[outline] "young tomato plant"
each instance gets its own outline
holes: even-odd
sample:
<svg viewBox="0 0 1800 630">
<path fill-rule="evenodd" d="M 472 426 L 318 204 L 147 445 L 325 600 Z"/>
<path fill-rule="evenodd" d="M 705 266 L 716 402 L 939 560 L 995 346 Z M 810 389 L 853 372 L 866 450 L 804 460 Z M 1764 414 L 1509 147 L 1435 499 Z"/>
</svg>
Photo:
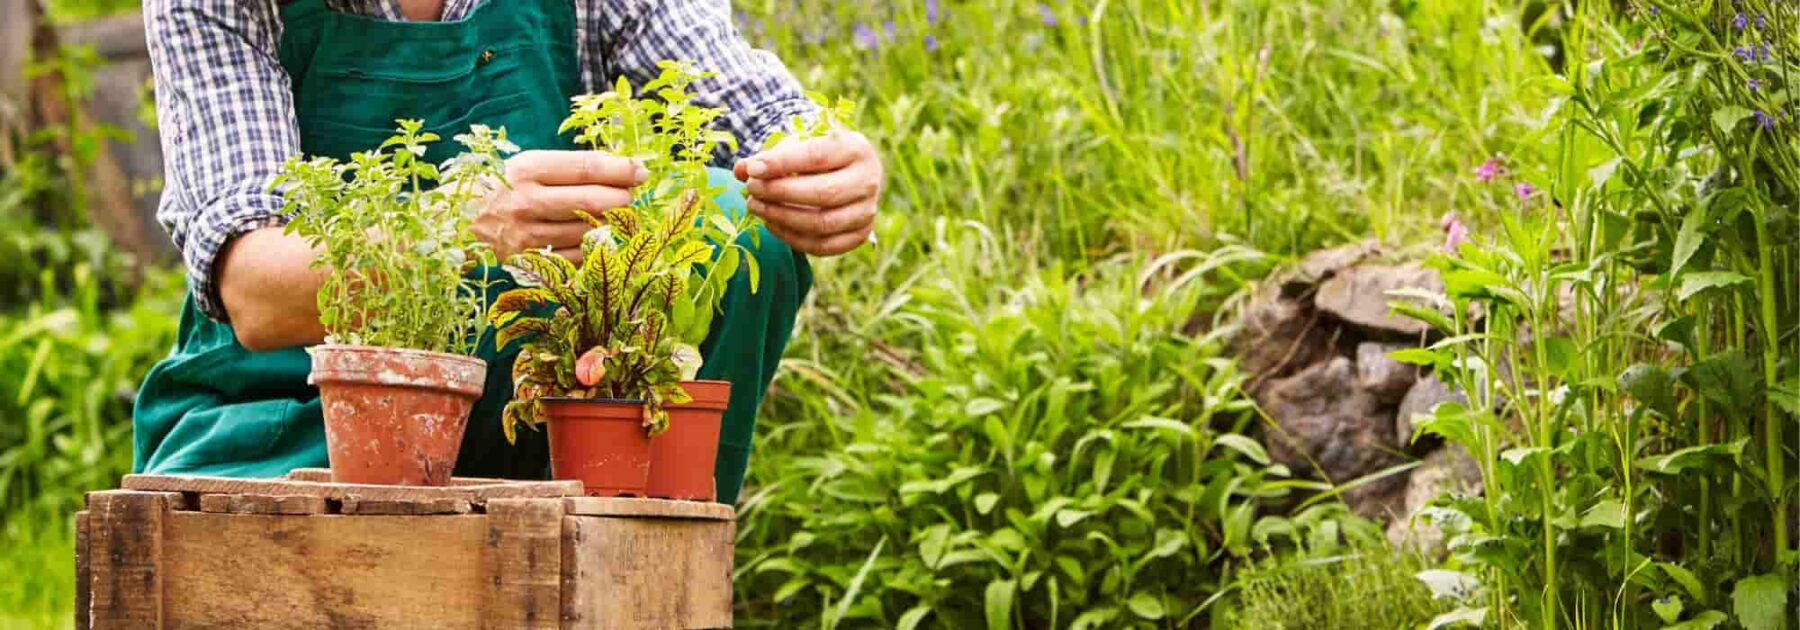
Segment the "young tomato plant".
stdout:
<svg viewBox="0 0 1800 630">
<path fill-rule="evenodd" d="M 472 353 L 479 325 L 484 324 L 485 288 L 466 285 L 465 273 L 492 263 L 492 251 L 472 237 L 469 226 L 479 209 L 476 202 L 502 174 L 503 154 L 518 151 L 502 131 L 478 125 L 454 139 L 468 150 L 444 163 L 442 168 L 423 160 L 426 145 L 439 139 L 417 120 L 400 120 L 395 134 L 374 151 L 355 153 L 347 163 L 324 157 L 306 159 L 291 157 L 273 184 L 285 188 L 287 233 L 300 235 L 320 253 L 314 265 L 328 271 L 317 298 L 328 343 L 414 349 L 465 354 Z"/>
<path fill-rule="evenodd" d="M 598 214 L 579 213 L 594 226 L 583 240 L 580 266 L 547 251 L 527 251 L 508 260 L 510 270 L 523 287 L 501 294 L 488 313 L 501 345 L 531 335 L 514 369 L 515 398 L 504 411 L 503 425 L 510 440 L 521 423 L 535 427 L 543 418 L 539 399 L 549 396 L 643 400 L 645 426 L 653 436 L 668 428 L 665 406 L 690 400 L 678 383 L 693 378 L 703 361 L 696 346 L 704 340 L 732 278 L 741 271 L 748 273 L 752 292 L 758 289 L 760 270 L 748 246 L 758 245 L 757 219 L 750 214 L 727 214 L 716 200 L 722 190 L 707 186 L 707 164 L 721 147 L 737 148 L 733 135 L 710 127 L 725 111 L 696 105 L 688 87 L 707 76 L 685 63 L 663 62 L 661 75 L 636 89 L 622 77 L 610 92 L 577 97 L 562 132 L 576 131 L 576 141 L 593 149 L 640 160 L 650 175 L 636 190 L 631 204 Z M 795 129 L 803 136 L 824 134 L 837 124 L 839 109 Z"/>
</svg>

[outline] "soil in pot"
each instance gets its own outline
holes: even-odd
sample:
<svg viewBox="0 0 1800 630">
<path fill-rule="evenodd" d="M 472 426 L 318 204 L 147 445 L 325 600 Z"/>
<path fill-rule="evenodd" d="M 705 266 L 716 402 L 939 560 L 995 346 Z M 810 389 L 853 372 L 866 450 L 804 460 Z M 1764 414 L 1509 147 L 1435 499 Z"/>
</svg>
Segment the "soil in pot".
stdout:
<svg viewBox="0 0 1800 630">
<path fill-rule="evenodd" d="M 311 382 L 320 388 L 329 461 L 334 481 L 348 483 L 445 486 L 450 481 L 470 410 L 481 394 L 487 367 L 483 360 L 465 356 L 407 349 L 336 345 L 324 345 L 313 348 Z"/>
<path fill-rule="evenodd" d="M 546 398 L 541 400 L 547 418 L 545 423 L 549 441 L 552 475 L 556 479 L 580 480 L 589 496 L 647 496 L 647 487 L 652 459 L 652 441 L 643 425 L 644 405 L 638 401 L 592 400 L 569 398 Z"/>
<path fill-rule="evenodd" d="M 690 403 L 667 406 L 670 417 L 668 430 L 652 440 L 652 463 L 648 489 L 649 497 L 704 501 L 716 500 L 715 467 L 723 413 L 730 399 L 731 383 L 724 381 L 684 381 L 681 385 L 692 399 Z"/>
</svg>

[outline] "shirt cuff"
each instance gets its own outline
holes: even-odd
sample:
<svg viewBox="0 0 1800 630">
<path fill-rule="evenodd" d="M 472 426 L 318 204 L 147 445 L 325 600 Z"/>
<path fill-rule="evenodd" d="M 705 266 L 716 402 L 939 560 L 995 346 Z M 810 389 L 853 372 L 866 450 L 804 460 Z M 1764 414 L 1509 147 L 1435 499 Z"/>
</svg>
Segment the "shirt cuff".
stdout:
<svg viewBox="0 0 1800 630">
<path fill-rule="evenodd" d="M 245 194 L 219 199 L 193 220 L 183 252 L 190 287 L 199 309 L 211 320 L 229 324 L 229 317 L 219 292 L 216 267 L 220 253 L 232 239 L 260 228 L 285 225 L 286 219 L 282 212 L 284 201 L 280 196 L 269 194 Z"/>
</svg>

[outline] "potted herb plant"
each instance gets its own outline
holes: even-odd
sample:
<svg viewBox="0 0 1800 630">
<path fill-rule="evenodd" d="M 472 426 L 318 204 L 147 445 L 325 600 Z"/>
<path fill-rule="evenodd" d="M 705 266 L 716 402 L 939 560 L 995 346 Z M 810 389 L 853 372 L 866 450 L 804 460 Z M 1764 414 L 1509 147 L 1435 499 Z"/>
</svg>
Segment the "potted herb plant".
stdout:
<svg viewBox="0 0 1800 630">
<path fill-rule="evenodd" d="M 526 252 L 509 260 L 515 278 L 525 287 L 499 295 L 489 314 L 501 344 L 530 335 L 514 369 L 515 395 L 502 420 L 510 440 L 519 425 L 548 424 L 553 475 L 582 480 L 591 494 L 711 500 L 721 417 L 730 395 L 730 382 L 692 380 L 703 362 L 697 346 L 705 337 L 733 276 L 747 272 L 753 292 L 760 276 L 755 257 L 738 241 L 743 235 L 756 245 L 755 217 L 744 212 L 734 216 L 717 205 L 718 189 L 708 187 L 707 163 L 721 145 L 736 146 L 732 135 L 710 129 L 723 110 L 694 105 L 687 87 L 706 76 L 684 63 L 664 62 L 662 74 L 636 91 L 622 78 L 609 93 L 577 97 L 562 130 L 591 148 L 641 160 L 649 174 L 630 205 L 585 218 L 594 226 L 584 240 L 580 266 L 547 252 Z M 832 116 L 795 127 L 802 134 L 815 134 L 836 119 Z"/>
<path fill-rule="evenodd" d="M 478 325 L 485 325 L 485 286 L 469 286 L 464 274 L 492 260 L 492 252 L 470 237 L 469 225 L 478 209 L 474 203 L 503 172 L 502 153 L 516 151 L 503 131 L 478 126 L 455 139 L 468 150 L 439 167 L 423 160 L 426 145 L 440 139 L 416 120 L 400 120 L 396 134 L 374 151 L 355 153 L 347 163 L 330 158 L 291 158 L 275 181 L 284 191 L 288 233 L 299 234 L 320 253 L 314 265 L 326 271 L 317 299 L 326 342 L 311 349 L 311 382 L 320 388 L 329 460 L 334 480 L 349 483 L 443 485 L 449 481 L 470 409 L 481 393 L 487 364 L 472 355 Z"/>
</svg>

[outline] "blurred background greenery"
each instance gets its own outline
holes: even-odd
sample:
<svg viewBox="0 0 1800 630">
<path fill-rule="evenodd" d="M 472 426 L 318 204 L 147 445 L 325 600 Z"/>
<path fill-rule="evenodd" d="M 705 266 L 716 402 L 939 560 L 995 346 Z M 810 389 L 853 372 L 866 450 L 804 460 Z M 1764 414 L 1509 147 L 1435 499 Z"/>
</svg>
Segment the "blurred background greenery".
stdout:
<svg viewBox="0 0 1800 630">
<path fill-rule="evenodd" d="M 1719 626 L 1759 627 L 1732 598 L 1732 585 L 1756 573 L 1792 576 L 1792 549 L 1703 557 L 1681 550 L 1684 486 L 1673 485 L 1638 517 L 1663 529 L 1615 537 L 1623 551 L 1701 574 L 1698 586 L 1592 558 L 1598 583 L 1640 583 L 1630 596 L 1567 605 L 1560 615 L 1528 604 L 1543 589 L 1485 568 L 1476 557 L 1427 558 L 1389 548 L 1377 524 L 1351 515 L 1320 485 L 1271 462 L 1255 437 L 1262 420 L 1225 345 L 1249 286 L 1275 269 L 1321 247 L 1374 237 L 1396 252 L 1424 255 L 1439 250 L 1449 212 L 1479 240 L 1496 240 L 1520 208 L 1514 190 L 1478 179 L 1475 167 L 1492 158 L 1572 210 L 1549 217 L 1636 217 L 1661 197 L 1630 195 L 1587 170 L 1616 157 L 1702 179 L 1718 161 L 1706 150 L 1639 155 L 1645 147 L 1691 147 L 1695 141 L 1636 125 L 1611 149 L 1559 135 L 1578 125 L 1566 103 L 1611 104 L 1649 121 L 1689 98 L 1645 51 L 1647 3 L 1572 5 L 1519 0 L 1051 0 L 738 0 L 739 24 L 751 41 L 779 52 L 808 87 L 861 101 L 860 126 L 882 147 L 890 175 L 877 247 L 815 264 L 820 277 L 763 417 L 741 516 L 737 583 L 738 621 L 745 626 L 1416 628 L 1445 613 L 1494 625 L 1652 627 L 1730 610 Z M 165 259 L 122 252 L 96 223 L 84 186 L 96 141 L 117 132 L 80 120 L 11 136 L 0 191 L 0 577 L 0 626 L 67 625 L 72 591 L 70 515 L 86 490 L 111 487 L 130 465 L 130 400 L 143 373 L 170 346 L 182 284 Z M 1794 291 L 1782 288 L 1759 326 L 1755 296 L 1718 299 L 1721 343 L 1754 352 L 1773 339 L 1792 340 Z M 1776 112 L 1764 134 L 1741 126 L 1775 162 L 1795 144 L 1786 73 L 1761 83 Z M 1667 423 L 1615 425 L 1656 437 L 1645 448 L 1597 458 L 1624 462 L 1712 438 Z M 1483 596 L 1437 598 L 1416 573 L 1442 565 L 1481 579 Z M 48 18 L 64 24 L 135 10 L 135 1 L 49 1 Z M 1754 538 L 1792 487 L 1776 476 L 1773 490 L 1740 505 Z M 1665 347 L 1645 347 L 1596 359 L 1595 374 L 1609 377 L 1633 361 L 1682 362 Z M 1792 180 L 1761 199 L 1768 224 L 1793 234 Z M 1773 401 L 1792 382 L 1793 356 L 1784 346 L 1765 377 Z M 1683 2 L 1696 24 L 1721 24 L 1739 10 L 1719 2 Z M 1771 278 L 1793 284 L 1792 243 L 1742 250 L 1772 253 Z M 69 48 L 54 67 L 79 103 L 83 52 Z M 1587 261 L 1663 237 L 1645 236 L 1583 249 Z M 1564 51 L 1571 40 L 1588 77 L 1570 76 Z M 1672 594 L 1690 603 L 1687 613 L 1650 609 Z M 1726 64 L 1730 45 L 1688 42 Z M 1604 75 L 1609 63 L 1644 63 L 1636 75 Z M 1507 562 L 1539 567 L 1527 545 Z M 1598 499 L 1584 496 L 1569 508 L 1579 517 Z M 1773 406 L 1763 423 L 1792 422 Z M 1785 73 L 1794 52 L 1776 47 Z M 1715 103 L 1688 113 L 1708 121 Z"/>
</svg>

